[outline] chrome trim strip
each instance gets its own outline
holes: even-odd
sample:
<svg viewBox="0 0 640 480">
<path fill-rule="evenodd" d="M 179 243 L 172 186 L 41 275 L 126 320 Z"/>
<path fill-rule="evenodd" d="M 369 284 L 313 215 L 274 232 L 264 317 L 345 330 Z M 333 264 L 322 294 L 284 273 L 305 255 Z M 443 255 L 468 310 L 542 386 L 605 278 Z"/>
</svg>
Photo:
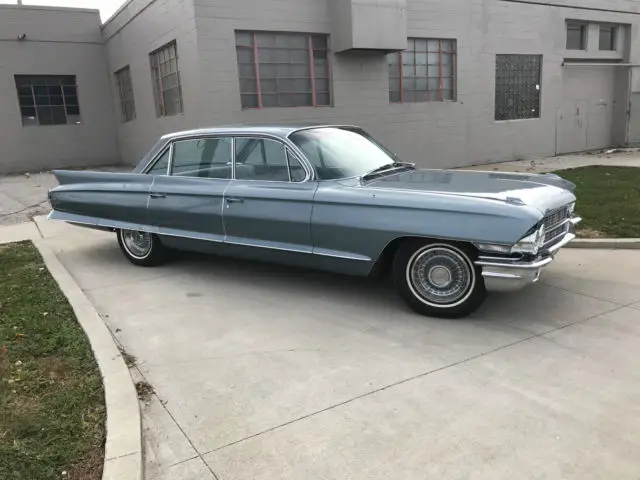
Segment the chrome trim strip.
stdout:
<svg viewBox="0 0 640 480">
<path fill-rule="evenodd" d="M 557 244 L 549 248 L 548 251 L 552 254 L 556 253 L 557 251 L 572 241 L 576 238 L 576 235 L 572 233 L 567 233 L 562 241 L 561 241 Z"/>
<path fill-rule="evenodd" d="M 541 268 L 549 264 L 553 261 L 553 257 L 548 257 L 543 259 L 532 262 L 522 263 L 502 263 L 498 262 L 476 261 L 475 264 L 479 266 L 486 267 L 491 267 L 513 269 L 523 269 L 528 270 Z"/>
<path fill-rule="evenodd" d="M 147 225 L 141 225 L 124 222 L 116 222 L 110 221 L 111 225 L 103 225 L 95 221 L 91 222 L 83 219 L 88 217 L 52 210 L 47 217 L 48 220 L 57 220 L 62 221 L 79 226 L 88 226 L 100 229 L 115 230 L 122 228 L 140 231 L 165 236 L 195 240 L 207 241 L 216 243 L 283 251 L 294 253 L 299 253 L 357 261 L 372 261 L 367 257 L 361 257 L 353 255 L 341 254 L 325 251 L 302 250 L 273 246 L 252 244 L 240 241 L 229 240 L 220 234 L 220 239 L 209 236 L 206 237 L 202 236 L 189 235 L 160 231 L 160 229 Z M 120 223 L 120 226 L 114 226 L 113 223 Z M 72 219 L 73 217 L 80 218 L 81 220 Z M 63 218 L 67 216 L 72 218 Z"/>
<path fill-rule="evenodd" d="M 573 217 L 570 219 L 569 220 L 572 224 L 574 226 L 581 222 L 582 222 L 583 219 L 580 217 L 576 217 L 578 216 L 574 217 Z"/>
</svg>

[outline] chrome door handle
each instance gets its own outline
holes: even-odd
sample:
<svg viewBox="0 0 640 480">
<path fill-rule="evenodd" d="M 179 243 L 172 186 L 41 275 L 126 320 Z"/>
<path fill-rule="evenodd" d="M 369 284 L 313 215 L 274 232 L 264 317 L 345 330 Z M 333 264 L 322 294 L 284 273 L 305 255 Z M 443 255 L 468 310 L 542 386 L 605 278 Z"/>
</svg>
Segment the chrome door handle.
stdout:
<svg viewBox="0 0 640 480">
<path fill-rule="evenodd" d="M 168 196 L 164 193 L 150 193 L 150 197 L 153 198 L 165 198 Z"/>
<path fill-rule="evenodd" d="M 244 201 L 244 199 L 243 198 L 235 197 L 227 197 L 226 200 L 227 203 L 243 203 Z"/>
</svg>

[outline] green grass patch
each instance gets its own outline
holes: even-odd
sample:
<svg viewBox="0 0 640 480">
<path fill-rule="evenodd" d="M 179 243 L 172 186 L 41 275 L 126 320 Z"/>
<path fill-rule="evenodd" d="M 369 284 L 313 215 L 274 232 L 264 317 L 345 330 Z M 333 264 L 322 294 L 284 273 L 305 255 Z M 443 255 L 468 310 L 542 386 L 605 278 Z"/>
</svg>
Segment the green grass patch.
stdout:
<svg viewBox="0 0 640 480">
<path fill-rule="evenodd" d="M 634 167 L 599 166 L 590 166 L 558 171 L 554 173 L 575 183 L 577 200 L 576 211 L 584 220 L 578 227 L 578 235 L 583 237 L 640 238 L 640 168 Z"/>
<path fill-rule="evenodd" d="M 69 304 L 46 268 L 36 248 L 30 243 L 0 245 L 0 479 L 49 480 L 96 480 L 101 479 L 105 433 L 105 407 L 101 377 L 88 341 Z"/>
</svg>

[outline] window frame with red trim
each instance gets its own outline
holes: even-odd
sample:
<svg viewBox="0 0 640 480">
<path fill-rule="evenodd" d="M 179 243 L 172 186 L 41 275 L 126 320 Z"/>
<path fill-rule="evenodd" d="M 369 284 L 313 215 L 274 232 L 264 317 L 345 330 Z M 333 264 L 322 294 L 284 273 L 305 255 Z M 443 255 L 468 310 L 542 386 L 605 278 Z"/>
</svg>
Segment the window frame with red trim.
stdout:
<svg viewBox="0 0 640 480">
<path fill-rule="evenodd" d="M 387 56 L 389 69 L 389 99 L 390 103 L 456 102 L 457 98 L 457 40 L 441 38 L 419 38 L 413 37 L 408 39 L 408 46 L 406 50 L 392 53 Z"/>
<path fill-rule="evenodd" d="M 313 107 L 332 107 L 331 53 L 329 46 L 329 35 L 325 34 L 307 33 L 236 30 L 235 35 L 239 83 L 242 109 Z"/>
</svg>

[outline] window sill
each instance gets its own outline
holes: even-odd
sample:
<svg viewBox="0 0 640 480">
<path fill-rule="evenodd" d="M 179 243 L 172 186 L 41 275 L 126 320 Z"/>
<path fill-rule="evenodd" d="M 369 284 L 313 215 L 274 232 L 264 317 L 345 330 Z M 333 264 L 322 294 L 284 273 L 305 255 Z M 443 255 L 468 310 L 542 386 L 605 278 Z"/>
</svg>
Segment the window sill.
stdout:
<svg viewBox="0 0 640 480">
<path fill-rule="evenodd" d="M 532 121 L 540 121 L 542 117 L 535 117 L 531 118 L 527 118 L 511 119 L 500 120 L 494 119 L 494 123 L 500 124 L 509 123 L 521 122 Z"/>
</svg>

